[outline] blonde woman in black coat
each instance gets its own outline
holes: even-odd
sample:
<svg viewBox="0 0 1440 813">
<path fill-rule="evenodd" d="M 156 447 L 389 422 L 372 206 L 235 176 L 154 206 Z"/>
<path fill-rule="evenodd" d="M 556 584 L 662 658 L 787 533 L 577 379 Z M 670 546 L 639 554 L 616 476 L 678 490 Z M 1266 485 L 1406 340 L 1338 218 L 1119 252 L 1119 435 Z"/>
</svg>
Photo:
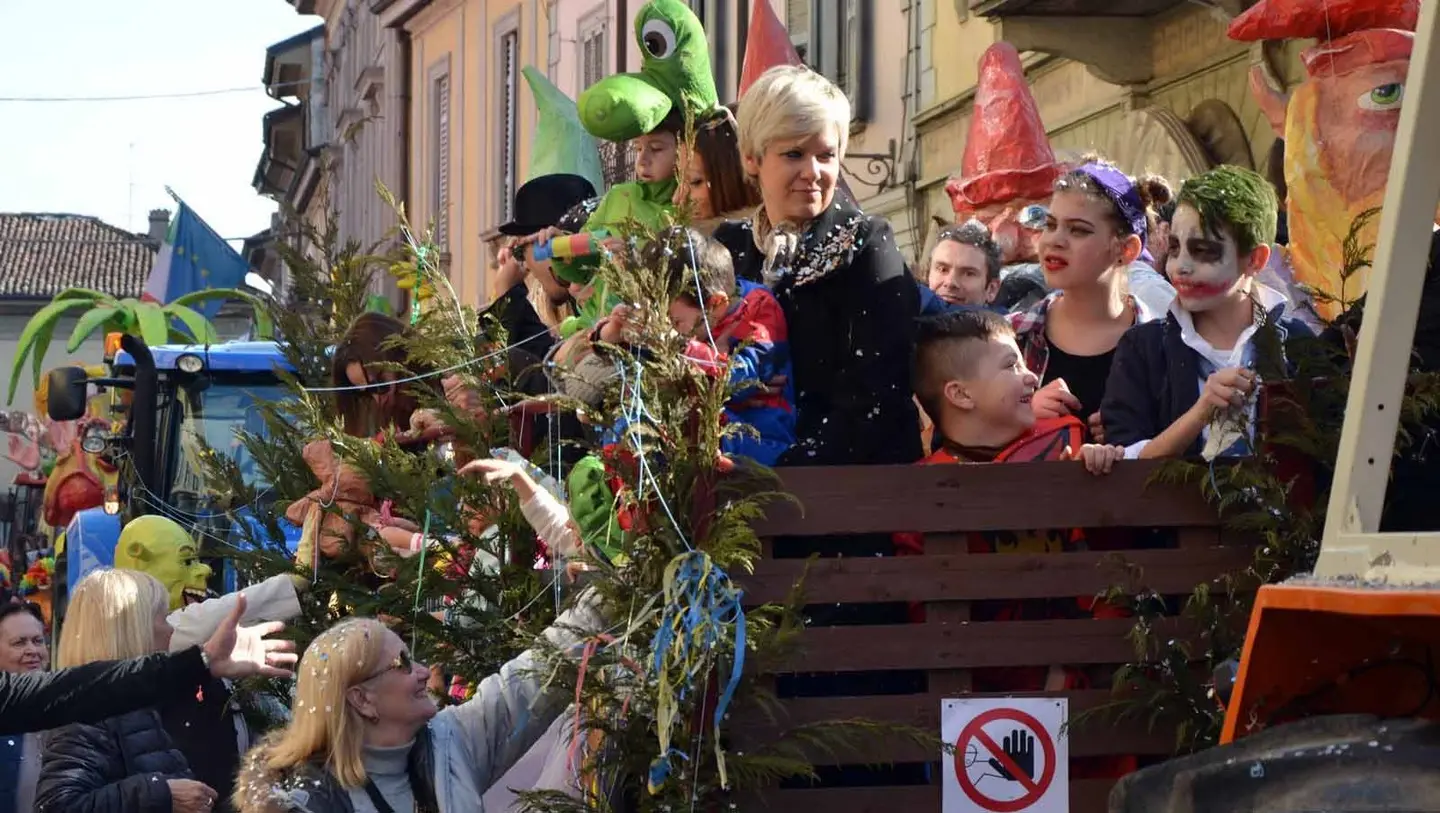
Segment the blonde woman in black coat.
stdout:
<svg viewBox="0 0 1440 813">
<path fill-rule="evenodd" d="M 918 413 L 912 401 L 910 367 L 919 297 L 887 220 L 865 214 L 837 188 L 850 129 L 851 107 L 844 94 L 821 75 L 802 67 L 781 66 L 769 70 L 749 89 L 738 110 L 739 147 L 745 172 L 761 192 L 761 204 L 748 226 L 759 255 L 762 276 L 783 307 L 787 321 L 796 396 L 797 442 L 780 464 L 806 466 L 912 463 L 921 457 Z M 729 244 L 740 224 L 727 224 L 715 232 L 715 238 Z M 737 263 L 737 276 L 747 275 L 742 261 Z"/>
</svg>

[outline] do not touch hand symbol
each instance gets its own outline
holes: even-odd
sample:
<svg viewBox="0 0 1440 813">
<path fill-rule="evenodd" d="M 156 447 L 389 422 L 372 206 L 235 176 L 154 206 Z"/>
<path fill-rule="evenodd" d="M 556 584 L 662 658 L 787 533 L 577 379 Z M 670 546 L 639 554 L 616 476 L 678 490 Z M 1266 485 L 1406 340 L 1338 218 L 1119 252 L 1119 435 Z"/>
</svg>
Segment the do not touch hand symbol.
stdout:
<svg viewBox="0 0 1440 813">
<path fill-rule="evenodd" d="M 1030 780 L 1035 780 L 1035 737 L 1023 729 L 1015 729 L 1012 733 L 1004 737 L 1002 743 L 1004 754 Z M 1004 763 L 997 758 L 993 757 L 988 760 L 990 766 L 1001 778 L 1011 781 L 1021 781 Z"/>
</svg>

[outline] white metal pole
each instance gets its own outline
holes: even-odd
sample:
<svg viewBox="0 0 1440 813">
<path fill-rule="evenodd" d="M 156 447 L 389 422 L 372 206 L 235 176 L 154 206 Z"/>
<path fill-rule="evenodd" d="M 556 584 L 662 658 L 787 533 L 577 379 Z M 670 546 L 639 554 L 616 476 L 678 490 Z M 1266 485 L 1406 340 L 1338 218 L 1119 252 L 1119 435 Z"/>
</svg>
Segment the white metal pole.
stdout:
<svg viewBox="0 0 1440 813">
<path fill-rule="evenodd" d="M 1424 566 L 1440 562 L 1440 545 L 1417 545 L 1414 533 L 1388 540 L 1377 535 L 1395 443 L 1402 395 L 1405 387 L 1440 188 L 1440 64 L 1434 46 L 1434 32 L 1440 21 L 1440 2 L 1422 2 L 1381 216 L 1374 264 L 1368 288 L 1323 539 L 1315 575 L 1324 578 L 1362 576 L 1378 561 Z"/>
</svg>

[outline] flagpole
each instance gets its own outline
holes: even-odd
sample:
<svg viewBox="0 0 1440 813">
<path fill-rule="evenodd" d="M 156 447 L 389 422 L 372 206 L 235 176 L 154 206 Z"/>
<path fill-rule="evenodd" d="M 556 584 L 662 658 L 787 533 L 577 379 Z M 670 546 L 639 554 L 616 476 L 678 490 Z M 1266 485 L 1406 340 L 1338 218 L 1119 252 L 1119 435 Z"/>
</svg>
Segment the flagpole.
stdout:
<svg viewBox="0 0 1440 813">
<path fill-rule="evenodd" d="M 187 205 L 173 189 L 168 185 L 164 185 L 164 190 L 174 201 L 179 207 L 190 208 L 195 220 L 208 231 L 217 240 L 228 246 L 229 246 L 231 241 L 223 237 L 206 221 L 195 213 L 195 210 Z"/>
</svg>

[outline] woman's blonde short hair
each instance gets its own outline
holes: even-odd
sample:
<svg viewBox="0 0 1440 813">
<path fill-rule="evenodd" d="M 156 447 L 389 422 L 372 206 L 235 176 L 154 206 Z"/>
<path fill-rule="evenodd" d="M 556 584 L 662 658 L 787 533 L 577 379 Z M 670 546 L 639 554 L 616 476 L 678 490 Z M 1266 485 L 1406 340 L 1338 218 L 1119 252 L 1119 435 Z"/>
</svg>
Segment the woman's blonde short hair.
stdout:
<svg viewBox="0 0 1440 813">
<path fill-rule="evenodd" d="M 367 777 L 362 760 L 365 724 L 359 714 L 346 700 L 349 689 L 375 676 L 382 670 L 387 628 L 375 619 L 351 618 L 340 622 L 316 637 L 306 649 L 299 663 L 291 721 L 256 758 L 264 760 L 263 770 L 269 773 L 282 773 L 321 756 L 329 772 L 346 788 L 362 787 Z M 236 804 L 242 806 L 241 791 L 237 788 Z"/>
<path fill-rule="evenodd" d="M 66 668 L 97 661 L 132 659 L 155 652 L 155 616 L 169 608 L 169 591 L 154 577 L 142 572 L 122 569 L 100 569 L 86 576 L 71 591 L 57 652 L 57 668 Z"/>
<path fill-rule="evenodd" d="M 847 147 L 852 111 L 851 104 L 842 91 L 822 75 L 807 68 L 786 65 L 769 69 L 749 88 L 740 103 L 738 113 L 739 145 L 742 156 L 759 160 L 770 145 L 778 141 L 804 138 L 832 132 L 836 135 L 839 154 L 842 158 Z"/>
</svg>

